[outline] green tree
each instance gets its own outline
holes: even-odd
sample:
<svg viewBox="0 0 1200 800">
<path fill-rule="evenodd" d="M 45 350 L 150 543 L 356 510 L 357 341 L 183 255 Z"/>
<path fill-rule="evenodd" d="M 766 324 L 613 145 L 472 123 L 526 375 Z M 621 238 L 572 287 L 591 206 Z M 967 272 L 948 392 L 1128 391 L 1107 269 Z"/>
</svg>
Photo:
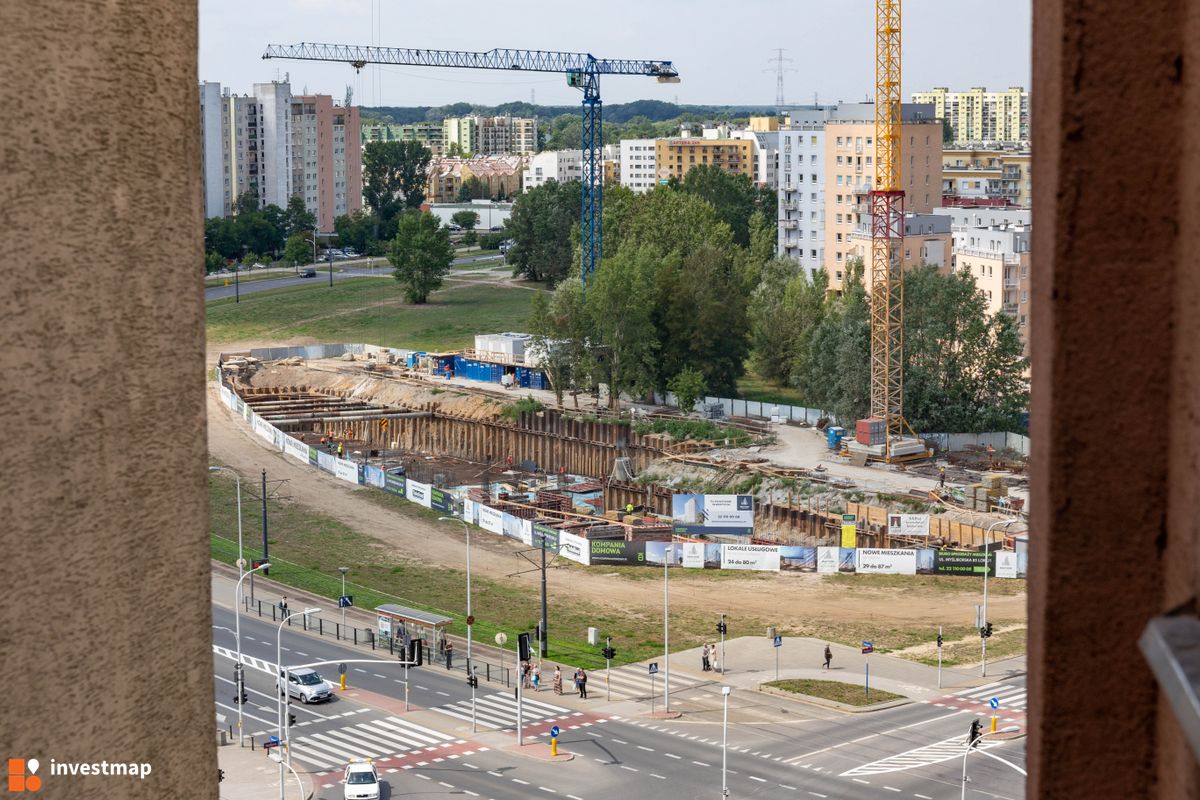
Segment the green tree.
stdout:
<svg viewBox="0 0 1200 800">
<path fill-rule="evenodd" d="M 301 233 L 297 232 L 289 236 L 285 245 L 283 257 L 284 261 L 289 264 L 307 264 L 311 262 L 313 255 L 313 248 L 310 240 Z"/>
<path fill-rule="evenodd" d="M 468 202 L 475 199 L 487 199 L 490 195 L 490 191 L 487 183 L 475 176 L 471 176 L 462 182 L 457 193 L 456 198 L 458 202 Z"/>
<path fill-rule="evenodd" d="M 392 243 L 388 257 L 394 268 L 393 276 L 402 285 L 406 298 L 414 304 L 422 304 L 426 302 L 430 293 L 440 288 L 453 260 L 453 249 L 449 239 L 449 232 L 432 214 L 411 208 L 398 218 L 397 233 Z"/>
<path fill-rule="evenodd" d="M 418 208 L 424 201 L 428 167 L 433 154 L 419 142 L 409 141 L 369 142 L 363 150 L 363 199 L 381 223 L 390 223 L 405 209 Z"/>
<path fill-rule="evenodd" d="M 592 350 L 599 374 L 608 386 L 610 407 L 616 408 L 622 392 L 634 397 L 644 396 L 656 387 L 658 372 L 657 354 L 659 347 L 653 319 L 655 299 L 654 274 L 658 254 L 650 248 L 628 248 L 618 252 L 614 258 L 604 260 L 588 287 L 586 298 L 589 326 L 595 337 Z"/>
<path fill-rule="evenodd" d="M 372 215 L 361 210 L 357 210 L 348 215 L 342 215 L 334 219 L 334 228 L 339 241 L 342 245 L 351 247 L 361 254 L 372 255 L 383 255 L 383 248 L 376 230 L 379 226 L 377 218 Z"/>
<path fill-rule="evenodd" d="M 799 263 L 792 259 L 779 258 L 770 260 L 762 267 L 760 279 L 749 300 L 748 314 L 755 373 L 771 383 L 782 383 L 790 376 L 797 324 L 795 307 L 789 300 L 789 288 L 794 280 L 799 279 L 807 283 L 804 272 Z"/>
<path fill-rule="evenodd" d="M 214 272 L 223 268 L 226 266 L 226 259 L 216 252 L 208 251 L 205 256 L 205 269 L 206 273 L 210 272 Z"/>
<path fill-rule="evenodd" d="M 562 402 L 561 395 L 568 385 L 573 391 L 575 409 L 579 408 L 578 389 L 588 381 L 595 368 L 590 339 L 592 335 L 582 284 L 576 279 L 561 282 L 550 297 L 548 307 L 542 310 L 538 309 L 536 299 L 532 310 L 530 329 L 537 347 L 545 354 L 547 372 L 561 408 Z"/>
<path fill-rule="evenodd" d="M 667 388 L 675 395 L 678 407 L 685 414 L 690 412 L 694 409 L 696 402 L 706 396 L 707 386 L 703 375 L 699 370 L 689 367 L 682 370 L 668 381 Z"/>
<path fill-rule="evenodd" d="M 256 191 L 252 190 L 248 190 L 237 196 L 234 211 L 235 215 L 248 214 L 259 210 L 259 199 Z"/>
<path fill-rule="evenodd" d="M 238 258 L 242 255 L 241 244 L 234 220 L 226 217 L 214 217 L 206 219 L 204 231 L 205 249 L 219 254 L 227 259 Z"/>
<path fill-rule="evenodd" d="M 479 216 L 476 212 L 469 210 L 462 210 L 454 213 L 451 218 L 451 221 L 467 231 L 472 231 L 479 222 Z"/>
<path fill-rule="evenodd" d="M 572 231 L 581 218 L 580 185 L 577 181 L 561 184 L 550 181 L 516 197 L 506 229 L 513 242 L 506 259 L 513 267 L 513 274 L 523 276 L 532 281 L 546 281 L 557 283 L 566 277 L 574 260 L 574 238 Z"/>
<path fill-rule="evenodd" d="M 289 198 L 286 212 L 285 233 L 289 236 L 299 233 L 306 233 L 314 231 L 318 224 L 314 213 L 308 210 L 303 198 L 298 195 L 294 195 Z"/>
<path fill-rule="evenodd" d="M 472 245 L 473 246 L 478 242 L 479 236 L 475 230 L 468 230 L 461 236 L 461 243 L 469 249 Z"/>
<path fill-rule="evenodd" d="M 582 120 L 579 113 L 559 116 L 552 121 L 550 132 L 547 136 L 544 146 L 545 150 L 580 150 L 582 142 Z"/>
<path fill-rule="evenodd" d="M 759 196 L 749 176 L 729 172 L 716 165 L 699 165 L 687 171 L 679 185 L 680 190 L 699 197 L 710 203 L 716 211 L 717 217 L 728 225 L 737 244 L 744 247 L 750 245 L 750 218 L 758 208 Z"/>
</svg>

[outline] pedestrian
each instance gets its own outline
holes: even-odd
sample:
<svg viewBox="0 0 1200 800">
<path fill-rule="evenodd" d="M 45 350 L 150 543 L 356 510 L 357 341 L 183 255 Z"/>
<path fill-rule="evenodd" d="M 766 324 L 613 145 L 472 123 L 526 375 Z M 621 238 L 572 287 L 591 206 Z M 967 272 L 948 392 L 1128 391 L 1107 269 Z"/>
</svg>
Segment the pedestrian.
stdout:
<svg viewBox="0 0 1200 800">
<path fill-rule="evenodd" d="M 452 642 L 447 642 L 445 649 L 445 653 L 446 669 L 448 670 L 452 669 L 453 647 Z"/>
<path fill-rule="evenodd" d="M 560 695 L 562 694 L 562 676 L 560 667 L 556 664 L 553 679 L 553 689 L 555 694 Z"/>
<path fill-rule="evenodd" d="M 528 690 L 531 686 L 531 666 L 530 662 L 522 662 L 522 687 Z"/>
<path fill-rule="evenodd" d="M 710 647 L 706 642 L 703 646 L 701 657 L 702 665 L 702 671 L 710 671 Z"/>
<path fill-rule="evenodd" d="M 829 644 L 827 643 L 824 650 L 824 663 L 823 668 L 827 670 L 831 670 L 832 652 Z"/>
<path fill-rule="evenodd" d="M 279 604 L 279 607 L 283 616 L 286 617 L 288 614 L 288 608 L 287 597 L 283 596 Z"/>
<path fill-rule="evenodd" d="M 718 660 L 718 652 L 716 643 L 710 644 L 710 669 L 713 671 L 718 671 L 719 667 Z"/>
<path fill-rule="evenodd" d="M 337 447 L 337 456 L 339 459 L 343 458 L 343 452 L 344 454 L 343 445 L 340 441 Z"/>
<path fill-rule="evenodd" d="M 583 699 L 587 699 L 587 676 L 586 671 L 581 668 L 580 671 L 580 697 Z"/>
<path fill-rule="evenodd" d="M 576 694 L 581 696 L 581 681 L 580 676 L 581 670 L 577 668 L 574 674 L 574 683 Z"/>
<path fill-rule="evenodd" d="M 540 667 L 535 664 L 532 668 L 531 672 L 532 674 L 532 687 L 534 692 L 540 691 Z"/>
</svg>

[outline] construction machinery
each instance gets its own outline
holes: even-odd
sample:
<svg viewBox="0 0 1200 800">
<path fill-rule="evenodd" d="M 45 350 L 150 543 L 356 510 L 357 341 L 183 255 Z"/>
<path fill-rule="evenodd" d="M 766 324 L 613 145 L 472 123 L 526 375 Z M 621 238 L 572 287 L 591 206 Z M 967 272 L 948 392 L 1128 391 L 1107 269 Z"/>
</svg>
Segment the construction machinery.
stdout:
<svg viewBox="0 0 1200 800">
<path fill-rule="evenodd" d="M 856 421 L 856 436 L 846 444 L 849 452 L 885 462 L 902 461 L 928 457 L 931 453 L 912 431 L 903 415 L 903 276 L 900 256 L 904 232 L 904 194 L 901 181 L 900 137 L 902 113 L 901 86 L 901 0 L 876 0 L 875 186 L 870 195 L 872 235 L 870 269 L 871 383 L 869 418 Z"/>
<path fill-rule="evenodd" d="M 585 53 L 507 49 L 494 49 L 487 51 L 454 51 L 329 44 L 300 43 L 293 45 L 268 45 L 263 58 L 343 62 L 359 70 L 370 64 L 548 72 L 565 73 L 569 85 L 582 90 L 582 237 L 581 278 L 585 286 L 602 255 L 603 162 L 600 153 L 603 144 L 602 129 L 602 106 L 599 88 L 600 75 L 637 75 L 653 77 L 661 83 L 679 83 L 678 72 L 668 60 L 600 59 Z"/>
</svg>

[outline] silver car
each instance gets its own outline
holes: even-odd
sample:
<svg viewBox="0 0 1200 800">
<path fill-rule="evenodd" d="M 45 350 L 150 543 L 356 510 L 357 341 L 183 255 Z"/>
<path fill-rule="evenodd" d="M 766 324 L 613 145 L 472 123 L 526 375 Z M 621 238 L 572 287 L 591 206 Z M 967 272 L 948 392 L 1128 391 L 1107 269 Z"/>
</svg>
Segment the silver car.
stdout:
<svg viewBox="0 0 1200 800">
<path fill-rule="evenodd" d="M 327 682 L 314 670 L 310 668 L 303 668 L 288 672 L 288 692 L 290 696 L 300 699 L 305 704 L 330 700 L 332 696 L 332 686 Z M 281 688 L 283 679 L 282 674 L 277 681 L 277 688 Z"/>
</svg>

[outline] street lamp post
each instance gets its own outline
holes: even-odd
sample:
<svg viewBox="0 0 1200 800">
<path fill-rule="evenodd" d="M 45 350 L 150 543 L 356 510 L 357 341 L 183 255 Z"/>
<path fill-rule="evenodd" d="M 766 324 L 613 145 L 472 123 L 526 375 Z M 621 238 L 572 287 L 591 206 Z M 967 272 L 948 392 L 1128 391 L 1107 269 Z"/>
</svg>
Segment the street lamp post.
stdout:
<svg viewBox="0 0 1200 800">
<path fill-rule="evenodd" d="M 270 563 L 264 563 L 245 573 L 240 577 L 235 588 L 235 638 L 237 654 L 237 660 L 235 668 L 235 682 L 236 702 L 238 714 L 238 742 L 241 747 L 243 739 L 244 671 L 242 657 L 240 635 L 240 612 L 242 584 L 246 577 L 257 571 L 269 568 Z"/>
<path fill-rule="evenodd" d="M 341 598 L 345 598 L 346 594 L 345 584 L 346 578 L 346 573 L 349 571 L 349 567 L 341 566 L 337 569 L 341 572 L 342 584 Z M 339 604 L 341 607 L 341 624 L 344 629 L 346 623 L 346 614 L 344 600 L 339 599 Z"/>
<path fill-rule="evenodd" d="M 976 748 L 975 745 L 986 736 L 993 735 L 999 733 L 1011 733 L 1019 731 L 1018 726 L 1008 726 L 998 731 L 983 733 L 973 741 L 968 741 L 963 756 L 963 760 L 961 784 L 961 799 L 965 800 L 966 794 L 966 788 L 968 780 L 966 769 L 967 765 L 967 756 Z M 1026 771 L 1020 767 L 998 756 L 985 752 L 984 755 L 1002 762 L 1024 775 L 1026 775 Z"/>
<path fill-rule="evenodd" d="M 670 555 L 673 551 L 673 541 L 667 543 L 667 547 L 664 552 L 664 662 L 665 669 L 664 676 L 664 712 L 670 712 L 669 682 L 670 678 L 669 653 L 669 590 L 668 569 Z"/>
<path fill-rule="evenodd" d="M 302 611 L 285 615 L 279 624 L 277 629 L 276 670 L 280 693 L 278 704 L 278 717 L 277 724 L 280 747 L 287 747 L 289 751 L 288 760 L 290 769 L 290 746 L 285 738 L 284 731 L 284 724 L 286 720 L 286 705 L 290 700 L 290 695 L 288 690 L 289 676 L 288 670 L 281 664 L 281 642 L 282 628 L 293 616 L 304 616 L 321 611 L 317 608 L 307 608 Z M 285 800 L 284 758 L 281 753 L 280 758 L 279 782 L 280 788 L 279 800 Z"/>
<path fill-rule="evenodd" d="M 985 629 L 988 623 L 987 607 L 988 603 L 988 577 L 993 559 L 993 552 L 988 550 L 991 531 L 1000 525 L 1004 527 L 1024 521 L 1019 519 L 1008 519 L 995 522 L 988 527 L 984 542 L 985 552 L 984 579 L 983 608 L 983 615 L 982 624 Z M 981 634 L 981 676 L 986 678 L 986 647 L 987 637 Z"/>
<path fill-rule="evenodd" d="M 333 286 L 333 257 L 332 253 L 327 251 L 327 255 L 329 278 L 329 285 L 331 289 Z"/>
<path fill-rule="evenodd" d="M 471 568 L 470 527 L 465 520 L 457 517 L 439 517 L 439 521 L 452 521 L 462 524 L 466 542 L 466 578 L 467 604 L 467 671 L 471 692 L 471 720 L 473 733 L 477 731 L 476 702 L 476 691 L 472 659 L 473 621 L 471 598 Z"/>
<path fill-rule="evenodd" d="M 729 794 L 727 784 L 726 775 L 727 753 L 728 700 L 731 690 L 729 686 L 722 686 L 723 704 L 723 725 L 722 748 L 722 798 L 728 798 Z"/>
</svg>

